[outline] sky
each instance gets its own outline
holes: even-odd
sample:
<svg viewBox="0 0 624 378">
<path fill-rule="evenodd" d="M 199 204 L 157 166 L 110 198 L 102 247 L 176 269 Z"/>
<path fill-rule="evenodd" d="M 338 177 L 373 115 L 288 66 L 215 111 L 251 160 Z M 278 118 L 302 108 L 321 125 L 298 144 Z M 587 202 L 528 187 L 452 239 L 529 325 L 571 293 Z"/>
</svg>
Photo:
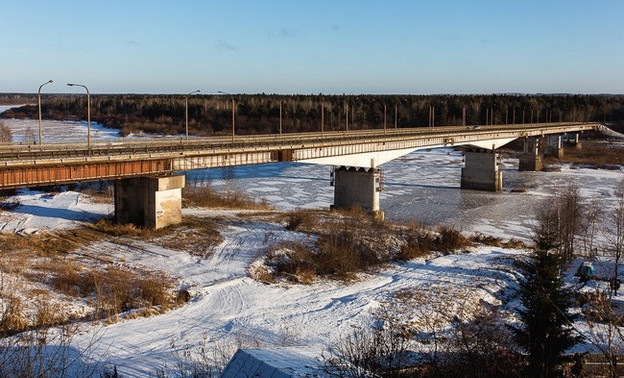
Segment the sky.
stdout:
<svg viewBox="0 0 624 378">
<path fill-rule="evenodd" d="M 229 93 L 332 94 L 541 93 L 624 93 L 624 0 L 532 0 L 516 1 L 484 0 L 375 0 L 174 0 L 0 0 L 0 92 L 35 93 L 40 85 L 50 79 L 55 81 L 41 90 L 50 93 L 73 93 L 82 89 L 65 85 L 70 82 L 86 85 L 92 93 L 148 93 L 183 94 L 199 89 L 203 94 Z"/>
</svg>

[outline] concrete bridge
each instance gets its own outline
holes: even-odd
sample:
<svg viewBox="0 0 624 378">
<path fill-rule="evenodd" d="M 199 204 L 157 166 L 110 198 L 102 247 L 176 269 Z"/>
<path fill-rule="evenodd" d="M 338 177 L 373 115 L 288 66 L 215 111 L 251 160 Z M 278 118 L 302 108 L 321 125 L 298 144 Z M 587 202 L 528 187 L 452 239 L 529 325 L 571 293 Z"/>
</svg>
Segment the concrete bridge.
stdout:
<svg viewBox="0 0 624 378">
<path fill-rule="evenodd" d="M 332 182 L 335 187 L 334 207 L 359 206 L 366 210 L 379 214 L 380 165 L 418 149 L 451 146 L 465 146 L 465 166 L 462 170 L 461 187 L 467 189 L 502 191 L 502 175 L 498 167 L 498 148 L 516 139 L 523 139 L 525 143 L 520 162 L 520 170 L 540 170 L 542 153 L 561 154 L 561 135 L 573 132 L 578 143 L 578 132 L 601 129 L 600 123 L 562 123 L 506 125 L 430 127 L 337 132 L 301 133 L 292 134 L 181 139 L 175 138 L 140 139 L 79 145 L 55 143 L 41 145 L 7 144 L 0 145 L 0 190 L 106 180 L 115 180 L 115 216 L 118 221 L 158 228 L 181 221 L 181 190 L 184 186 L 184 176 L 176 173 L 190 170 L 276 162 L 296 161 L 315 164 L 333 165 Z"/>
</svg>

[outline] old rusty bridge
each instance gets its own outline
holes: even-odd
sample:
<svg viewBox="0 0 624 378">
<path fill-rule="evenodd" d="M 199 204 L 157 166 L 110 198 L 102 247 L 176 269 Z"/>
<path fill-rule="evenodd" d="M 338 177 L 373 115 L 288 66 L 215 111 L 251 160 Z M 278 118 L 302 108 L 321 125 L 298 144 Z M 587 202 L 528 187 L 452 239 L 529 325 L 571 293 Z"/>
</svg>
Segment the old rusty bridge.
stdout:
<svg viewBox="0 0 624 378">
<path fill-rule="evenodd" d="M 357 205 L 374 212 L 379 210 L 379 181 L 378 166 L 418 149 L 448 146 L 467 146 L 466 165 L 462 172 L 462 188 L 499 191 L 502 186 L 501 173 L 498 169 L 496 149 L 515 139 L 525 139 L 525 150 L 520 163 L 521 169 L 540 170 L 541 157 L 546 147 L 557 152 L 561 150 L 561 135 L 601 129 L 600 123 L 568 122 L 512 125 L 429 127 L 337 132 L 299 133 L 275 135 L 239 136 L 235 138 L 218 137 L 182 139 L 170 137 L 149 139 L 144 138 L 80 144 L 49 143 L 41 145 L 0 144 L 0 189 L 13 189 L 115 179 L 115 203 L 117 219 L 154 227 L 160 227 L 178 221 L 180 190 L 184 185 L 184 176 L 175 173 L 198 169 L 292 161 L 339 166 L 334 172 L 335 194 L 335 205 L 339 207 Z M 172 211 L 176 214 L 172 217 L 168 214 Z"/>
</svg>

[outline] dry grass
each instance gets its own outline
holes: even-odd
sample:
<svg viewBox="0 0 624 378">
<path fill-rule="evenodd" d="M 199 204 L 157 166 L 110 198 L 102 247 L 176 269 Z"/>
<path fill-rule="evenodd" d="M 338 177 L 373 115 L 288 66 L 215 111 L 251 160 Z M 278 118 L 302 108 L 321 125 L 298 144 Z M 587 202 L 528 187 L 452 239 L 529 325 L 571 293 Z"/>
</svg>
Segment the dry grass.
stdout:
<svg viewBox="0 0 624 378">
<path fill-rule="evenodd" d="M 420 226 L 412 226 L 410 231 L 407 234 L 406 241 L 397 257 L 398 260 L 404 261 L 415 258 L 424 256 L 434 251 L 449 253 L 453 251 L 466 248 L 472 245 L 472 241 L 464 236 L 458 231 L 452 227 L 444 226 L 438 227 L 437 231 L 432 231 Z"/>
<path fill-rule="evenodd" d="M 175 250 L 186 251 L 194 255 L 199 255 L 204 256 L 207 251 L 222 241 L 219 230 L 219 225 L 215 222 L 209 219 L 190 216 L 186 216 L 180 224 L 170 226 L 160 229 L 141 228 L 131 224 L 118 224 L 106 219 L 102 219 L 97 222 L 87 224 L 85 228 L 104 234 L 117 237 L 125 237 L 137 240 L 145 241 Z M 84 231 L 77 230 L 76 232 L 84 234 Z"/>
<path fill-rule="evenodd" d="M 74 262 L 69 262 L 65 264 L 51 263 L 37 267 L 42 271 L 52 275 L 51 284 L 52 288 L 64 294 L 75 297 L 85 296 L 93 291 L 93 285 L 85 279 L 85 268 Z"/>
<path fill-rule="evenodd" d="M 76 249 L 79 245 L 74 241 L 62 234 L 39 233 L 30 235 L 23 235 L 8 233 L 0 233 L 0 251 L 16 251 L 23 250 L 33 252 L 40 256 L 50 256 L 67 253 Z"/>
<path fill-rule="evenodd" d="M 138 227 L 131 223 L 123 224 L 114 222 L 109 219 L 101 219 L 94 223 L 89 223 L 85 224 L 85 228 L 113 236 L 135 237 L 139 236 L 145 240 L 151 239 L 157 231 L 152 229 Z"/>
<path fill-rule="evenodd" d="M 523 248 L 527 248 L 526 243 L 514 238 L 505 241 L 501 238 L 496 237 L 479 233 L 473 235 L 469 238 L 472 242 L 485 245 L 498 247 L 519 249 Z"/>
<path fill-rule="evenodd" d="M 186 216 L 181 224 L 167 228 L 168 233 L 157 240 L 158 244 L 170 249 L 186 251 L 193 255 L 202 257 L 223 240 L 219 231 L 219 225 L 212 220 L 198 217 Z"/>
<path fill-rule="evenodd" d="M 572 148 L 565 148 L 564 153 L 564 157 L 559 160 L 552 158 L 546 158 L 546 162 L 555 161 L 568 162 L 580 165 L 584 165 L 602 169 L 618 169 L 624 165 L 624 148 L 620 145 L 597 141 L 583 141 L 582 149 Z"/>
<path fill-rule="evenodd" d="M 308 230 L 314 229 L 318 224 L 318 212 L 311 210 L 298 210 L 296 211 L 288 212 L 285 217 L 286 225 L 286 229 L 291 231 Z"/>
<path fill-rule="evenodd" d="M 27 238 L 21 235 L 10 233 L 0 233 L 0 250 L 3 253 L 9 251 L 25 250 L 30 249 L 29 242 Z"/>
<path fill-rule="evenodd" d="M 201 207 L 212 208 L 235 209 L 260 210 L 269 210 L 273 209 L 266 200 L 256 200 L 248 197 L 242 190 L 238 189 L 229 190 L 224 193 L 217 192 L 211 186 L 187 186 L 182 190 L 183 204 L 184 207 Z"/>
<path fill-rule="evenodd" d="M 106 187 L 99 189 L 93 186 L 89 186 L 85 188 L 81 188 L 80 192 L 90 197 L 92 202 L 96 203 L 109 204 L 114 204 L 114 189 L 112 185 L 108 185 Z"/>
<path fill-rule="evenodd" d="M 0 335 L 8 335 L 23 331 L 27 329 L 29 325 L 25 309 L 19 296 L 9 294 L 3 296 L 3 310 L 1 314 L 0 327 Z"/>
<path fill-rule="evenodd" d="M 95 309 L 94 314 L 96 318 L 103 318 L 110 319 L 116 317 L 119 313 L 137 309 L 150 309 L 155 306 L 159 307 L 161 311 L 171 308 L 175 303 L 175 297 L 171 291 L 172 281 L 163 274 L 144 272 L 138 273 L 121 268 L 111 267 L 107 270 L 90 272 L 84 276 L 88 285 L 92 285 L 93 291 L 90 296 L 93 305 Z"/>
<path fill-rule="evenodd" d="M 0 315 L 0 334 L 12 334 L 26 330 L 64 324 L 76 318 L 107 319 L 112 322 L 120 316 L 132 316 L 149 315 L 167 310 L 182 303 L 184 298 L 177 298 L 173 290 L 174 280 L 162 273 L 121 267 L 122 260 L 108 255 L 104 258 L 89 247 L 103 240 L 127 244 L 127 238 L 138 240 L 148 240 L 152 243 L 195 253 L 209 251 L 211 246 L 221 241 L 217 225 L 212 221 L 188 216 L 183 224 L 160 230 L 149 230 L 103 221 L 82 228 L 62 231 L 53 234 L 39 233 L 30 235 L 0 234 L 0 293 L 4 306 Z M 80 314 L 68 309 L 79 303 Z"/>
<path fill-rule="evenodd" d="M 371 270 L 393 261 L 403 261 L 429 254 L 433 251 L 448 252 L 470 246 L 472 242 L 458 231 L 449 227 L 441 227 L 436 231 L 431 231 L 417 225 L 401 225 L 381 221 L 363 211 L 353 210 L 342 212 L 328 212 L 300 210 L 277 215 L 273 218 L 285 224 L 285 228 L 316 235 L 316 239 L 308 243 L 294 242 L 283 242 L 269 246 L 264 262 L 268 269 L 253 268 L 253 276 L 263 282 L 273 282 L 280 277 L 296 283 L 312 283 L 316 277 L 326 277 L 347 281 L 354 279 L 357 273 Z"/>
</svg>

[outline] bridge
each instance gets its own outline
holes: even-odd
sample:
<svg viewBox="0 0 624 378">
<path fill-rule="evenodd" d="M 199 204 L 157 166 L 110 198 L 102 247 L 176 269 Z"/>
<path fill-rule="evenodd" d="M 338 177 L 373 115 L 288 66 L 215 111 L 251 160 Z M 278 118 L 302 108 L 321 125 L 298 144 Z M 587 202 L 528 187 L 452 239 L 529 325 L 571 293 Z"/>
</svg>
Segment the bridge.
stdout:
<svg viewBox="0 0 624 378">
<path fill-rule="evenodd" d="M 432 127 L 268 135 L 180 139 L 171 137 L 76 144 L 49 143 L 41 145 L 23 144 L 0 144 L 0 190 L 107 180 L 115 180 L 115 216 L 118 221 L 158 228 L 181 221 L 181 190 L 184 186 L 184 176 L 176 173 L 198 169 L 292 161 L 336 166 L 332 174 L 332 183 L 335 187 L 334 207 L 359 206 L 368 211 L 379 213 L 380 165 L 418 149 L 451 146 L 465 146 L 465 166 L 462 170 L 461 187 L 467 189 L 502 191 L 502 174 L 498 167 L 498 148 L 516 139 L 524 139 L 524 151 L 520 159 L 520 170 L 540 170 L 542 153 L 561 154 L 561 134 L 574 133 L 577 143 L 579 132 L 601 129 L 600 123 L 553 123 L 508 125 Z"/>
</svg>

